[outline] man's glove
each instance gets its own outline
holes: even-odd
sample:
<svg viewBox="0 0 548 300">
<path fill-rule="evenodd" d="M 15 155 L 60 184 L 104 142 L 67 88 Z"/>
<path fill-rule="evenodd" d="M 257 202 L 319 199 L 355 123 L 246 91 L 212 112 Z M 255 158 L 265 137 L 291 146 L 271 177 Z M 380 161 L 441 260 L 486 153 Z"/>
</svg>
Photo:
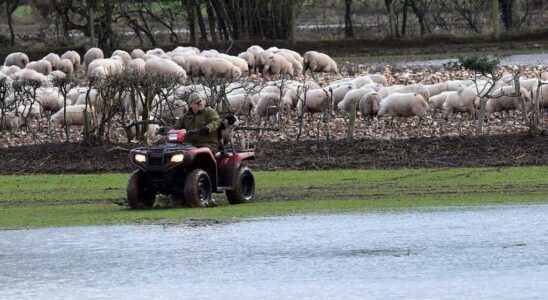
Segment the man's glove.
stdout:
<svg viewBox="0 0 548 300">
<path fill-rule="evenodd" d="M 171 130 L 171 128 L 166 126 L 161 126 L 163 127 L 159 127 L 157 131 L 157 134 L 164 135 L 166 135 L 169 130 Z"/>
<path fill-rule="evenodd" d="M 195 134 L 199 132 L 198 129 L 195 129 L 191 130 L 187 130 L 185 136 L 188 137 L 190 135 Z"/>
<path fill-rule="evenodd" d="M 198 133 L 201 135 L 205 135 L 210 133 L 208 132 L 210 132 L 208 127 L 206 126 L 203 127 L 199 129 L 198 128 Z"/>
</svg>

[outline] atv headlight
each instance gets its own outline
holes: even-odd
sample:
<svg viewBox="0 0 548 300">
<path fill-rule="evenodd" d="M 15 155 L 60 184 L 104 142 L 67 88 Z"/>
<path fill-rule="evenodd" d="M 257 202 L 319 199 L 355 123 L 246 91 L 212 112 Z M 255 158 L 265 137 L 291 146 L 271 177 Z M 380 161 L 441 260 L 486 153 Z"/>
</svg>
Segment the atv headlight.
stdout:
<svg viewBox="0 0 548 300">
<path fill-rule="evenodd" d="M 168 134 L 168 141 L 173 142 L 171 141 L 176 142 L 178 138 L 178 133 L 170 133 L 172 134 Z"/>
<path fill-rule="evenodd" d="M 172 156 L 170 162 L 173 163 L 179 163 L 183 161 L 184 157 L 184 155 L 182 154 L 176 154 Z"/>
<path fill-rule="evenodd" d="M 143 163 L 147 161 L 146 155 L 142 154 L 135 154 L 134 159 L 135 161 L 139 163 Z"/>
</svg>

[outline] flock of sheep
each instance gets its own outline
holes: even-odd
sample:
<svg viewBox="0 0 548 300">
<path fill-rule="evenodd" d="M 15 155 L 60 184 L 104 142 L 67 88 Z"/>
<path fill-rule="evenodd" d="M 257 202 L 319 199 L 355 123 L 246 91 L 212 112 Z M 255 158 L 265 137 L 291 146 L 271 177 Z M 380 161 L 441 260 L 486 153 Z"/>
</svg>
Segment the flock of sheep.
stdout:
<svg viewBox="0 0 548 300">
<path fill-rule="evenodd" d="M 166 106 L 179 108 L 174 116 L 180 116 L 186 109 L 185 97 L 191 92 L 198 92 L 206 99 L 212 95 L 212 87 L 197 83 L 190 78 L 219 78 L 226 80 L 225 95 L 232 113 L 249 117 L 250 122 L 261 124 L 282 112 L 286 116 L 302 117 L 307 113 L 314 113 L 346 115 L 355 107 L 359 115 L 371 119 L 385 117 L 419 117 L 419 122 L 432 111 L 442 111 L 445 119 L 449 119 L 456 113 L 467 113 L 476 118 L 481 97 L 485 97 L 485 91 L 490 91 L 486 105 L 485 116 L 519 109 L 518 94 L 530 105 L 538 87 L 540 92 L 538 101 L 541 107 L 548 108 L 548 85 L 542 83 L 548 80 L 548 72 L 544 71 L 531 78 L 520 78 L 520 90 L 516 94 L 513 74 L 506 74 L 495 83 L 481 78 L 474 80 L 466 78 L 439 81 L 435 83 L 390 84 L 393 80 L 382 74 L 362 74 L 352 77 L 342 75 L 335 61 L 324 53 L 309 51 L 302 56 L 295 51 L 273 47 L 266 50 L 255 44 L 237 56 L 226 55 L 215 50 L 200 50 L 194 47 L 178 47 L 168 52 L 158 48 L 146 51 L 135 49 L 130 53 L 123 50 L 115 50 L 110 57 L 105 58 L 104 52 L 98 48 L 90 48 L 81 59 L 76 51 L 68 51 L 61 55 L 51 53 L 36 61 L 30 61 L 24 52 L 9 53 L 0 69 L 0 81 L 9 86 L 33 81 L 40 84 L 32 101 L 18 99 L 17 93 L 8 89 L 0 104 L 1 128 L 12 131 L 17 130 L 23 123 L 22 118 L 41 118 L 46 111 L 51 113 L 50 120 L 53 127 L 61 125 L 83 125 L 83 111 L 88 110 L 102 114 L 101 93 L 85 84 L 90 81 L 98 81 L 123 72 L 169 76 L 175 79 L 178 84 L 165 99 L 157 97 L 154 102 L 152 118 L 162 118 L 161 108 L 164 101 L 171 102 Z M 68 91 L 65 98 L 53 82 L 63 78 L 73 79 L 84 84 Z M 123 106 L 129 116 L 135 118 L 141 114 L 143 103 L 130 101 L 128 92 Z M 332 74 L 328 81 L 324 78 L 317 81 L 314 74 L 319 72 Z M 150 133 L 156 128 L 150 125 Z"/>
</svg>

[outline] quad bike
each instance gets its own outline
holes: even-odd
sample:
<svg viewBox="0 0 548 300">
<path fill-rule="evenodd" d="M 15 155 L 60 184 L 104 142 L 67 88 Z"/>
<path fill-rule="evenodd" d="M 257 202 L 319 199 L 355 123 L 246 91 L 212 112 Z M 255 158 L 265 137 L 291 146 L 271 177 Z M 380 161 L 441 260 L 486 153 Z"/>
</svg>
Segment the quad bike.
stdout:
<svg viewBox="0 0 548 300">
<path fill-rule="evenodd" d="M 255 155 L 252 151 L 241 152 L 231 151 L 225 151 L 215 154 L 207 147 L 196 147 L 184 141 L 188 133 L 186 129 L 176 130 L 172 129 L 167 132 L 164 145 L 158 146 L 140 147 L 130 151 L 130 162 L 138 168 L 131 175 L 127 187 L 128 206 L 133 209 L 144 209 L 153 207 L 157 193 L 169 195 L 176 206 L 187 207 L 207 207 L 213 204 L 211 197 L 213 192 L 219 193 L 226 192 L 227 201 L 231 204 L 247 203 L 254 200 L 255 192 L 255 180 L 252 171 L 241 163 L 245 160 L 254 159 Z"/>
</svg>

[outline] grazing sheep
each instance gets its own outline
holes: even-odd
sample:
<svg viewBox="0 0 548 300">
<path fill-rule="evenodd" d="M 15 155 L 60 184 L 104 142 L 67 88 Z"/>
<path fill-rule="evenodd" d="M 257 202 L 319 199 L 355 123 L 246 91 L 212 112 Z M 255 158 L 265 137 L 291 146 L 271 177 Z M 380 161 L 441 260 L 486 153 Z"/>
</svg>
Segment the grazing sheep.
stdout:
<svg viewBox="0 0 548 300">
<path fill-rule="evenodd" d="M 501 112 L 501 116 L 505 111 L 509 114 L 509 111 L 517 109 L 519 106 L 518 96 L 510 96 L 515 93 L 515 88 L 512 86 L 505 86 L 504 88 L 498 89 L 491 94 L 491 98 L 486 102 L 485 111 L 485 119 L 495 112 Z M 526 103 L 530 103 L 531 99 L 529 92 L 524 88 L 520 88 L 520 93 Z"/>
<path fill-rule="evenodd" d="M 544 72 L 541 74 L 541 75 L 540 79 L 544 81 L 548 80 L 548 71 Z"/>
<path fill-rule="evenodd" d="M 84 111 L 86 111 L 91 114 L 93 114 L 93 109 L 84 105 L 74 105 L 72 106 L 67 106 L 66 108 L 62 108 L 51 116 L 50 121 L 53 124 L 52 129 L 56 127 L 63 125 L 70 126 L 81 126 L 85 125 Z M 66 111 L 66 122 L 65 119 L 65 109 Z M 89 119 L 90 120 L 94 119 L 91 116 Z"/>
<path fill-rule="evenodd" d="M 241 74 L 247 74 L 249 71 L 248 65 L 246 61 L 244 59 L 237 57 L 224 54 L 219 54 L 217 57 L 217 58 L 221 58 L 226 60 L 228 61 L 240 69 Z"/>
<path fill-rule="evenodd" d="M 450 80 L 444 82 L 446 85 L 446 91 L 459 91 L 475 83 L 471 80 Z"/>
<path fill-rule="evenodd" d="M 10 77 L 11 78 L 15 77 L 12 75 L 18 72 L 22 69 L 15 65 L 13 65 L 8 67 L 3 67 L 2 69 L 2 73 Z"/>
<path fill-rule="evenodd" d="M 112 53 L 111 58 L 115 56 L 118 56 L 123 59 L 124 65 L 127 65 L 132 59 L 131 55 L 126 51 L 124 50 L 116 50 Z"/>
<path fill-rule="evenodd" d="M 85 72 L 88 73 L 88 67 L 91 62 L 97 59 L 104 59 L 104 55 L 103 51 L 99 48 L 93 47 L 95 48 L 91 48 L 84 54 L 84 58 Z"/>
<path fill-rule="evenodd" d="M 200 50 L 198 48 L 194 47 L 185 47 L 179 46 L 172 50 L 172 52 L 174 55 L 184 55 L 182 56 L 195 55 L 200 54 Z"/>
<path fill-rule="evenodd" d="M 139 49 L 135 49 L 133 50 L 132 50 L 131 54 L 130 54 L 133 60 L 134 59 L 139 58 L 144 59 L 145 53 L 143 50 Z"/>
<path fill-rule="evenodd" d="M 81 58 L 78 52 L 72 50 L 68 50 L 70 51 L 66 51 L 61 57 L 61 60 L 66 59 L 70 60 L 73 66 L 73 74 L 78 71 L 81 62 Z"/>
<path fill-rule="evenodd" d="M 53 70 L 57 70 L 57 66 L 61 59 L 59 55 L 54 53 L 50 53 L 44 57 L 42 58 L 45 60 L 49 61 L 51 65 L 52 69 Z"/>
<path fill-rule="evenodd" d="M 14 132 L 18 129 L 20 128 L 21 124 L 23 124 L 23 122 L 22 118 L 16 115 L 15 113 L 11 112 L 4 112 L 0 109 L 0 128 L 3 130 L 7 130 L 13 133 Z"/>
<path fill-rule="evenodd" d="M 357 106 L 360 100 L 365 94 L 375 90 L 373 90 L 368 88 L 360 88 L 358 89 L 354 89 L 350 91 L 344 96 L 343 100 L 338 103 L 336 107 L 341 111 L 344 112 L 349 113 L 351 108 L 351 104 Z"/>
<path fill-rule="evenodd" d="M 79 96 L 86 93 L 88 89 L 87 87 L 73 87 L 75 88 L 71 88 L 67 93 L 67 99 L 71 100 L 71 103 L 77 104 Z"/>
<path fill-rule="evenodd" d="M 441 93 L 430 97 L 428 101 L 430 108 L 439 110 L 443 109 L 443 105 L 445 102 L 449 94 L 454 93 L 456 93 L 456 91 L 445 91 Z"/>
<path fill-rule="evenodd" d="M 385 75 L 379 74 L 370 74 L 368 75 L 367 75 L 373 82 L 379 84 L 383 86 L 388 86 L 388 81 Z"/>
<path fill-rule="evenodd" d="M 229 103 L 230 112 L 236 115 L 240 115 L 251 116 L 251 112 L 252 112 L 256 105 L 251 95 L 243 94 L 239 94 L 237 95 L 228 95 L 226 96 Z"/>
<path fill-rule="evenodd" d="M 176 63 L 168 59 L 156 58 L 158 59 L 153 59 L 146 61 L 145 66 L 145 71 L 148 73 L 157 74 L 167 76 L 173 76 L 177 78 L 179 83 L 182 84 L 186 81 L 187 76 L 185 70 Z"/>
<path fill-rule="evenodd" d="M 314 51 L 307 51 L 303 56 L 303 75 L 306 75 L 307 70 L 310 70 L 312 72 L 312 76 L 314 76 L 314 72 L 330 72 L 338 74 L 338 70 L 336 62 L 330 57 L 326 54 Z"/>
<path fill-rule="evenodd" d="M 300 97 L 300 98 L 297 104 L 297 116 L 303 116 L 304 112 L 317 113 L 326 113 L 330 111 L 329 102 L 329 92 L 322 89 L 316 89 L 314 90 L 308 90 L 304 96 L 304 92 Z"/>
<path fill-rule="evenodd" d="M 413 84 L 404 86 L 400 87 L 396 87 L 391 89 L 389 89 L 388 95 L 392 94 L 393 93 L 416 93 L 421 94 L 422 97 L 426 100 L 428 100 L 430 96 L 429 91 L 424 85 L 420 84 Z"/>
<path fill-rule="evenodd" d="M 230 62 L 222 58 L 210 57 L 205 60 L 201 65 L 201 72 L 204 76 L 209 77 L 237 78 L 241 77 L 241 72 L 239 68 L 235 66 Z"/>
<path fill-rule="evenodd" d="M 159 57 L 165 54 L 165 51 L 163 49 L 159 48 L 154 48 L 156 49 L 153 49 L 146 51 L 145 55 L 151 55 Z"/>
<path fill-rule="evenodd" d="M 85 91 L 79 95 L 79 96 L 75 104 L 76 105 L 89 105 L 97 109 L 98 112 L 102 112 L 105 105 L 103 99 L 96 89 L 91 89 L 89 92 L 89 97 L 86 104 L 86 99 L 88 95 L 87 91 Z"/>
<path fill-rule="evenodd" d="M 55 70 L 48 74 L 49 81 L 52 83 L 56 82 L 55 81 L 63 79 L 67 77 L 67 74 L 59 70 Z"/>
<path fill-rule="evenodd" d="M 368 76 L 358 76 L 358 77 L 351 79 L 349 82 L 355 86 L 356 88 L 360 88 L 368 84 L 372 84 L 374 83 L 372 79 Z"/>
<path fill-rule="evenodd" d="M 57 88 L 47 87 L 45 88 L 41 87 L 36 90 L 36 96 L 35 100 L 41 105 L 44 111 L 56 111 L 64 106 L 63 101 L 63 97 Z M 71 105 L 70 99 L 67 99 L 67 106 Z"/>
<path fill-rule="evenodd" d="M 146 63 L 144 59 L 140 58 L 135 58 L 128 62 L 127 66 L 127 70 L 132 73 L 141 73 L 141 74 L 145 72 L 145 65 Z"/>
<path fill-rule="evenodd" d="M 198 55 L 192 55 L 185 58 L 185 64 L 184 68 L 187 73 L 187 75 L 191 77 L 195 77 L 202 76 L 201 66 L 207 59 L 208 58 Z"/>
<path fill-rule="evenodd" d="M 37 118 L 41 116 L 43 111 L 42 106 L 38 103 L 32 104 L 32 106 L 29 102 L 25 104 L 19 105 L 16 110 L 18 115 L 23 117 L 24 118 Z"/>
<path fill-rule="evenodd" d="M 255 61 L 254 66 L 255 67 L 254 72 L 256 74 L 263 70 L 262 69 L 263 67 L 261 63 L 260 64 L 261 54 L 266 51 L 262 48 L 263 47 L 256 45 L 254 45 L 247 48 L 246 52 L 251 53 L 254 57 Z"/>
<path fill-rule="evenodd" d="M 405 117 L 418 116 L 419 120 L 418 124 L 420 124 L 423 117 L 427 115 L 428 109 L 428 104 L 422 95 L 418 93 L 393 93 L 387 97 L 382 100 L 379 105 L 378 116 Z"/>
<path fill-rule="evenodd" d="M 253 115 L 257 117 L 261 121 L 263 117 L 267 117 L 272 116 L 278 113 L 280 109 L 279 104 L 280 106 L 280 95 L 272 93 L 265 93 L 263 94 L 257 94 L 253 96 L 256 105 L 253 111 Z M 282 110 L 287 113 L 291 113 L 291 107 L 292 103 L 286 102 L 282 102 Z"/>
<path fill-rule="evenodd" d="M 286 49 L 278 49 L 280 50 L 276 50 L 272 51 L 273 54 L 277 54 L 282 56 L 290 63 L 291 63 L 293 70 L 293 74 L 297 75 L 301 73 L 303 68 L 302 64 L 302 60 L 300 61 L 290 52 Z"/>
<path fill-rule="evenodd" d="M 184 56 L 176 55 L 171 58 L 171 60 L 177 64 L 184 69 L 186 60 Z"/>
<path fill-rule="evenodd" d="M 14 65 L 17 66 L 22 69 L 23 68 L 29 63 L 29 59 L 27 55 L 25 53 L 21 52 L 13 52 L 15 53 L 11 53 L 5 58 L 4 65 L 9 67 Z"/>
<path fill-rule="evenodd" d="M 520 87 L 522 87 L 529 91 L 530 92 L 533 90 L 533 86 L 537 83 L 539 79 L 535 78 L 529 79 L 521 79 L 520 77 Z"/>
<path fill-rule="evenodd" d="M 73 78 L 75 74 L 74 73 L 74 65 L 71 60 L 67 59 L 61 59 L 57 66 L 57 70 L 64 72 L 67 76 L 69 78 Z"/>
<path fill-rule="evenodd" d="M 110 75 L 120 74 L 124 69 L 124 67 L 122 59 L 118 57 L 112 57 L 114 58 L 98 59 L 93 60 L 88 66 L 87 69 L 87 75 L 88 79 L 95 77 L 99 78 L 103 78 Z"/>
<path fill-rule="evenodd" d="M 378 92 L 374 91 L 369 91 L 361 97 L 358 103 L 358 110 L 361 114 L 363 118 L 367 118 L 371 119 L 378 114 L 379 105 L 382 100 L 382 98 Z"/>
<path fill-rule="evenodd" d="M 541 81 L 534 85 L 532 90 L 533 98 L 535 102 L 538 101 L 540 109 L 548 109 L 548 81 Z M 537 98 L 537 91 L 539 92 Z M 539 83 L 540 85 L 540 91 L 539 88 Z"/>
<path fill-rule="evenodd" d="M 443 82 L 440 83 L 424 85 L 428 89 L 430 97 L 437 95 L 443 92 L 448 91 L 448 87 L 447 83 Z"/>
<path fill-rule="evenodd" d="M 444 116 L 445 120 L 448 120 L 449 116 L 456 112 L 468 112 L 472 117 L 476 118 L 478 113 L 477 108 L 479 106 L 480 100 L 477 93 L 474 88 L 465 88 L 465 89 L 448 94 L 445 103 L 443 104 Z"/>
<path fill-rule="evenodd" d="M 336 108 L 338 104 L 342 101 L 348 92 L 356 88 L 355 87 L 355 86 L 351 84 L 344 84 L 333 89 L 332 87 L 333 97 L 333 108 Z"/>
<path fill-rule="evenodd" d="M 49 83 L 49 79 L 44 75 L 35 71 L 36 70 L 28 69 L 24 68 L 24 69 L 12 74 L 14 80 L 19 81 L 33 81 L 37 82 L 42 85 L 46 85 Z"/>
<path fill-rule="evenodd" d="M 266 58 L 262 72 L 264 78 L 268 75 L 273 75 L 275 76 L 280 75 L 284 76 L 285 75 L 293 76 L 293 65 L 282 56 L 278 54 L 271 54 Z"/>
<path fill-rule="evenodd" d="M 249 52 L 246 51 L 239 54 L 238 53 L 238 57 L 246 61 L 250 74 L 255 72 L 255 58 L 253 54 Z"/>
<path fill-rule="evenodd" d="M 47 60 L 41 59 L 43 60 L 29 62 L 25 67 L 27 69 L 32 69 L 44 75 L 48 75 L 52 70 L 52 68 L 51 63 Z"/>
</svg>

